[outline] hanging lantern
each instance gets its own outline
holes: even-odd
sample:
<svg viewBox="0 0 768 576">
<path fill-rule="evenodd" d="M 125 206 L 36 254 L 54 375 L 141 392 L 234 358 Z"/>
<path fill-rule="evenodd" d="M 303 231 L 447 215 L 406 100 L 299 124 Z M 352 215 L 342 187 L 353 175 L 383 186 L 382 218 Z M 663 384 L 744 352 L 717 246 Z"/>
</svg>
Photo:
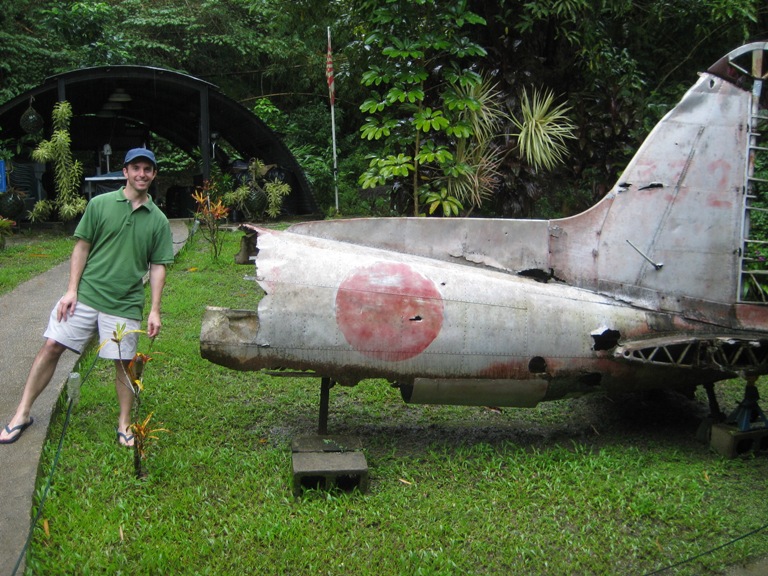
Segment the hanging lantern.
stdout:
<svg viewBox="0 0 768 576">
<path fill-rule="evenodd" d="M 35 99 L 30 97 L 30 104 L 26 111 L 22 115 L 20 122 L 22 129 L 28 134 L 33 134 L 42 130 L 44 122 L 42 116 L 33 108 L 32 103 Z"/>
</svg>

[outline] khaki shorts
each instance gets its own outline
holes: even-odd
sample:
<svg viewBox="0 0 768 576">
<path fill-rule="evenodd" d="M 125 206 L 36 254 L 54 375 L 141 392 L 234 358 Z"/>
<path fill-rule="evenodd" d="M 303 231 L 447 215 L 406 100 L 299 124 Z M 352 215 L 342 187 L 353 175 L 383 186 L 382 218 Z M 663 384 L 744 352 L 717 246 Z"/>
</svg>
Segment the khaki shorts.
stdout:
<svg viewBox="0 0 768 576">
<path fill-rule="evenodd" d="M 138 333 L 125 334 L 119 346 L 113 340 L 113 334 L 116 330 L 117 324 L 125 324 L 125 331 L 140 329 L 141 321 L 123 318 L 100 312 L 78 301 L 73 315 L 60 323 L 57 319 L 58 301 L 51 313 L 48 326 L 44 334 L 45 338 L 51 338 L 71 350 L 81 353 L 93 337 L 98 334 L 100 344 L 104 344 L 99 353 L 100 358 L 131 360 L 136 353 L 138 340 Z"/>
</svg>

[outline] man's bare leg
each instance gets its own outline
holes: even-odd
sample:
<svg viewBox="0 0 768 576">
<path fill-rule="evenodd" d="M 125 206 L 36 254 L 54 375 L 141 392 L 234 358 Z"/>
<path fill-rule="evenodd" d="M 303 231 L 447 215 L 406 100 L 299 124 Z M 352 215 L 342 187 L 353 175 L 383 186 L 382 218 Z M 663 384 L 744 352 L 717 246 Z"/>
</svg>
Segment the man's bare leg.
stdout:
<svg viewBox="0 0 768 576">
<path fill-rule="evenodd" d="M 12 429 L 15 427 L 29 422 L 31 409 L 34 402 L 40 394 L 48 385 L 56 369 L 59 360 L 66 347 L 49 338 L 45 342 L 37 354 L 32 364 L 24 389 L 21 400 L 13 417 L 7 426 Z M 0 441 L 16 435 L 9 435 L 3 428 L 0 432 Z"/>
<path fill-rule="evenodd" d="M 127 368 L 130 361 L 124 360 L 115 360 L 116 377 L 115 382 L 116 390 L 120 408 L 120 412 L 118 424 L 118 432 L 126 435 L 130 439 L 127 443 L 123 437 L 118 436 L 119 443 L 129 446 L 133 446 L 132 433 L 129 428 L 131 421 L 131 412 L 134 396 L 129 381 L 127 373 Z"/>
</svg>

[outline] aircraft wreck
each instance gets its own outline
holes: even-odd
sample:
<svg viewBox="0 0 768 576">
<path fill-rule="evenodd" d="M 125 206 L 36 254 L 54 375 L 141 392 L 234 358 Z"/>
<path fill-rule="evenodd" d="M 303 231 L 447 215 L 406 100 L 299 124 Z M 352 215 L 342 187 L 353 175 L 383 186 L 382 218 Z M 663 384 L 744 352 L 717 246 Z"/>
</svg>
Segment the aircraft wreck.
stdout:
<svg viewBox="0 0 768 576">
<path fill-rule="evenodd" d="M 768 167 L 768 154 L 762 136 L 768 125 L 764 84 L 768 71 L 768 43 L 760 42 L 737 48 L 710 67 L 651 132 L 611 191 L 588 211 L 569 218 L 546 220 L 371 218 L 300 223 L 280 232 L 254 226 L 248 229 L 256 245 L 256 282 L 266 292 L 255 311 L 208 307 L 201 326 L 201 355 L 210 361 L 238 370 L 278 369 L 314 375 L 349 386 L 367 378 L 386 378 L 399 387 L 405 402 L 532 407 L 539 402 L 588 393 L 706 387 L 713 409 L 718 411 L 711 384 L 741 375 L 751 382 L 768 371 L 768 270 L 762 251 L 768 241 L 768 182 L 758 169 Z"/>
</svg>

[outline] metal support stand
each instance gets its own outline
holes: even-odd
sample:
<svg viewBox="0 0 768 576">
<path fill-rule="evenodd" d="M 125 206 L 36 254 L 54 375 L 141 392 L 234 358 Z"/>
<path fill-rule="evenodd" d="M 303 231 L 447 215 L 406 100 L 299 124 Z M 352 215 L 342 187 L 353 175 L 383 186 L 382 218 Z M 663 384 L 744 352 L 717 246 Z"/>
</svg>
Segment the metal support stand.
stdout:
<svg viewBox="0 0 768 576">
<path fill-rule="evenodd" d="M 710 382 L 703 385 L 707 395 L 710 412 L 709 418 L 710 418 L 712 422 L 720 422 L 724 420 L 725 416 L 721 410 L 718 402 L 713 383 Z"/>
<path fill-rule="evenodd" d="M 768 428 L 768 420 L 758 404 L 760 398 L 756 383 L 756 376 L 747 377 L 747 384 L 745 387 L 744 398 L 739 405 L 728 417 L 727 423 L 736 424 L 739 431 L 744 432 L 749 431 L 752 427 L 752 422 L 762 422 L 764 428 Z"/>
<path fill-rule="evenodd" d="M 321 382 L 318 435 L 314 437 L 302 437 L 294 440 L 292 450 L 294 495 L 299 496 L 306 488 L 323 489 L 339 489 L 345 491 L 359 490 L 366 493 L 368 486 L 368 467 L 359 439 L 351 437 L 327 437 L 327 429 L 330 389 L 335 385 L 335 381 L 327 377 L 322 377 Z"/>
<path fill-rule="evenodd" d="M 723 422 L 726 418 L 725 414 L 721 411 L 714 388 L 714 383 L 710 383 L 702 384 L 707 394 L 710 414 L 701 421 L 697 430 L 696 436 L 699 441 L 710 444 L 712 443 L 712 436 L 713 426 Z"/>
<path fill-rule="evenodd" d="M 321 384 L 320 400 L 319 413 L 319 419 L 318 434 L 322 436 L 327 434 L 327 427 L 329 408 L 330 389 L 336 384 L 333 380 L 327 377 L 321 377 Z"/>
<path fill-rule="evenodd" d="M 759 395 L 756 384 L 757 376 L 746 376 L 747 383 L 744 394 L 744 398 L 737 408 L 726 418 L 720 418 L 714 421 L 711 415 L 699 428 L 699 437 L 704 440 L 702 431 L 705 427 L 706 421 L 710 421 L 706 429 L 711 448 L 726 458 L 732 458 L 751 453 L 762 453 L 768 450 L 768 420 L 758 405 Z M 710 392 L 711 385 L 705 387 L 710 398 L 710 409 L 714 411 L 713 404 L 714 391 Z M 751 427 L 754 422 L 763 422 L 763 427 Z"/>
</svg>

